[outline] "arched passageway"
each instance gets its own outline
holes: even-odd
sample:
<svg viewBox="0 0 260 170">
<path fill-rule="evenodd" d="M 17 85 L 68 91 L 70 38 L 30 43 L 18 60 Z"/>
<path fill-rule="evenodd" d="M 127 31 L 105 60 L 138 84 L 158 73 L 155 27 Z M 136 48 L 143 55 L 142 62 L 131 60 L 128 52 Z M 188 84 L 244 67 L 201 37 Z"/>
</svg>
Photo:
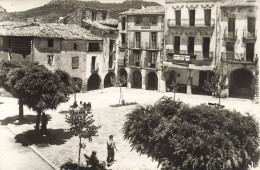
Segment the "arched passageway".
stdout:
<svg viewBox="0 0 260 170">
<path fill-rule="evenodd" d="M 127 71 L 124 69 L 120 69 L 119 72 L 119 76 L 121 77 L 125 77 L 126 79 L 126 83 L 123 84 L 122 87 L 127 87 Z"/>
<path fill-rule="evenodd" d="M 156 74 L 157 73 L 151 72 L 149 74 L 148 72 L 147 79 L 147 90 L 158 90 L 158 78 Z"/>
<path fill-rule="evenodd" d="M 142 88 L 142 76 L 139 70 L 135 70 L 133 73 L 133 81 L 132 88 Z"/>
<path fill-rule="evenodd" d="M 249 98 L 254 96 L 254 89 L 252 85 L 254 77 L 253 76 L 251 72 L 245 69 L 239 69 L 232 71 L 232 73 L 230 74 L 229 87 L 229 96 L 232 97 L 244 97 Z"/>
<path fill-rule="evenodd" d="M 104 88 L 112 87 L 113 86 L 113 82 L 112 82 L 114 78 L 114 73 L 110 72 L 106 74 L 108 75 L 105 76 L 104 83 Z"/>
<path fill-rule="evenodd" d="M 101 80 L 98 74 L 95 73 L 91 75 L 88 80 L 88 84 L 87 89 L 88 91 L 93 90 L 99 89 L 100 85 L 100 82 Z"/>
</svg>

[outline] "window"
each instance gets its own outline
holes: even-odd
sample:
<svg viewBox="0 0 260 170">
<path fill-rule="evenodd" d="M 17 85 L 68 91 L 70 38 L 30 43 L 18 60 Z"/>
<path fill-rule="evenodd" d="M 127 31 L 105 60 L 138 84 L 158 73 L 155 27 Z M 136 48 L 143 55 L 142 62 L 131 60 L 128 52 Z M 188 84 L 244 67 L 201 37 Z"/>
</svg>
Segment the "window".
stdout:
<svg viewBox="0 0 260 170">
<path fill-rule="evenodd" d="M 91 70 L 95 70 L 96 69 L 95 66 L 96 57 L 94 56 L 92 56 L 91 65 Z"/>
<path fill-rule="evenodd" d="M 135 33 L 136 37 L 136 47 L 140 47 L 141 43 L 141 33 L 139 32 L 137 32 Z"/>
<path fill-rule="evenodd" d="M 96 19 L 96 12 L 92 12 L 92 21 L 95 21 Z"/>
<path fill-rule="evenodd" d="M 251 34 L 255 34 L 255 28 L 256 18 L 248 18 L 248 25 L 247 23 L 248 32 Z"/>
<path fill-rule="evenodd" d="M 157 33 L 156 32 L 152 32 L 151 34 L 152 38 L 152 42 L 155 43 L 157 42 Z"/>
<path fill-rule="evenodd" d="M 100 51 L 99 44 L 98 42 L 91 42 L 89 43 L 89 47 L 88 51 L 91 52 L 99 52 Z"/>
<path fill-rule="evenodd" d="M 141 17 L 140 16 L 136 16 L 136 24 L 141 24 Z"/>
<path fill-rule="evenodd" d="M 135 66 L 140 66 L 140 65 L 141 51 L 134 51 L 134 60 Z"/>
<path fill-rule="evenodd" d="M 47 64 L 51 66 L 54 64 L 53 61 L 53 55 L 47 55 L 47 61 L 48 59 Z"/>
<path fill-rule="evenodd" d="M 151 23 L 154 25 L 158 24 L 157 23 L 157 16 L 153 16 L 149 19 L 151 19 Z"/>
<path fill-rule="evenodd" d="M 54 45 L 54 40 L 52 39 L 48 39 L 48 47 L 53 47 Z"/>
<path fill-rule="evenodd" d="M 246 61 L 251 61 L 251 63 L 254 59 L 254 48 L 255 44 L 253 43 L 247 43 L 246 46 Z"/>
<path fill-rule="evenodd" d="M 188 37 L 188 53 L 189 55 L 193 55 L 194 53 L 194 37 Z"/>
<path fill-rule="evenodd" d="M 176 26 L 181 26 L 181 10 L 175 10 L 175 14 Z"/>
<path fill-rule="evenodd" d="M 179 54 L 180 52 L 180 36 L 175 36 L 174 39 L 174 52 L 175 54 Z"/>
<path fill-rule="evenodd" d="M 210 26 L 211 24 L 211 9 L 205 9 L 204 12 L 205 26 Z"/>
<path fill-rule="evenodd" d="M 74 50 L 77 50 L 77 45 L 78 44 L 74 43 Z"/>
<path fill-rule="evenodd" d="M 125 44 L 126 42 L 126 36 L 123 32 L 123 34 L 121 34 L 121 40 L 122 44 Z"/>
<path fill-rule="evenodd" d="M 104 11 L 104 13 L 102 13 L 102 19 L 105 20 L 106 20 L 107 15 Z"/>
<path fill-rule="evenodd" d="M 109 49 L 110 52 L 114 52 L 115 50 L 115 40 L 110 40 Z"/>
<path fill-rule="evenodd" d="M 150 68 L 155 68 L 157 57 L 157 52 L 155 51 L 150 51 L 149 54 L 149 60 Z"/>
<path fill-rule="evenodd" d="M 189 26 L 195 26 L 195 10 L 189 10 Z"/>
<path fill-rule="evenodd" d="M 126 24 L 126 17 L 123 17 L 122 20 L 122 30 L 125 30 Z"/>
<path fill-rule="evenodd" d="M 108 65 L 109 63 L 109 68 L 112 68 L 113 64 L 113 55 L 109 55 L 109 61 Z"/>
<path fill-rule="evenodd" d="M 234 42 L 226 42 L 226 51 L 230 52 L 234 52 Z"/>
<path fill-rule="evenodd" d="M 77 55 L 76 57 L 72 57 L 72 69 L 78 69 L 79 67 L 79 58 Z"/>
<path fill-rule="evenodd" d="M 203 58 L 209 58 L 210 57 L 209 52 L 210 54 L 209 48 L 210 50 L 210 37 L 203 37 Z"/>
<path fill-rule="evenodd" d="M 228 31 L 229 33 L 233 33 L 234 36 L 235 30 L 235 18 L 229 18 L 228 21 Z"/>
</svg>

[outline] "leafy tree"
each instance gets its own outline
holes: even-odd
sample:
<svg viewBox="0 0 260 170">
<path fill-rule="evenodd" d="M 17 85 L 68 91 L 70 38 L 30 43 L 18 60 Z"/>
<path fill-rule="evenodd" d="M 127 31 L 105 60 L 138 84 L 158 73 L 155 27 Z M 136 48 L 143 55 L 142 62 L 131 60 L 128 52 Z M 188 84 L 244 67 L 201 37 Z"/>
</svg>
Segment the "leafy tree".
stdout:
<svg viewBox="0 0 260 170">
<path fill-rule="evenodd" d="M 72 132 L 75 136 L 79 136 L 79 149 L 78 164 L 78 168 L 80 164 L 80 157 L 81 149 L 86 147 L 86 145 L 81 143 L 81 139 L 83 138 L 87 138 L 90 142 L 91 141 L 93 136 L 97 136 L 98 130 L 101 127 L 93 125 L 94 121 L 93 116 L 91 110 L 91 108 L 89 107 L 83 108 L 85 107 L 78 107 L 80 108 L 71 109 L 69 113 L 66 116 L 66 122 L 69 123 L 70 127 L 70 132 Z"/>
<path fill-rule="evenodd" d="M 140 106 L 135 109 L 129 114 L 123 128 L 124 138 L 130 141 L 131 147 L 140 153 L 148 155 L 158 162 L 164 169 L 171 170 L 183 169 L 206 170 L 217 169 L 222 170 L 242 168 L 247 168 L 252 165 L 257 166 L 259 159 L 259 124 L 250 114 L 243 115 L 238 112 L 209 106 L 204 104 L 197 106 L 191 107 L 179 101 L 175 101 L 171 98 L 163 97 L 152 106 L 144 107 Z"/>
<path fill-rule="evenodd" d="M 127 82 L 127 78 L 126 80 L 125 76 L 118 76 L 118 79 L 115 79 L 115 78 L 111 80 L 112 83 L 114 87 L 119 87 L 120 91 L 119 104 L 122 103 L 124 106 L 125 103 L 123 98 L 123 94 L 122 89 L 121 87 Z"/>
<path fill-rule="evenodd" d="M 0 87 L 1 87 L 6 91 L 10 93 L 13 97 L 18 98 L 19 110 L 19 120 L 23 120 L 24 119 L 23 102 L 23 93 L 8 83 L 8 76 L 7 78 L 8 73 L 14 69 L 18 68 L 22 68 L 27 67 L 33 65 L 37 65 L 38 63 L 31 62 L 26 60 L 22 60 L 20 61 L 17 60 L 13 61 L 4 61 L 2 64 L 2 66 L 0 72 Z M 12 75 L 14 76 L 13 79 L 17 81 L 21 79 L 23 75 L 21 74 L 15 74 L 17 75 Z M 15 83 L 14 81 L 13 83 Z"/>
<path fill-rule="evenodd" d="M 71 85 L 70 78 L 68 74 L 60 70 L 53 73 L 46 68 L 42 65 L 33 65 L 29 67 L 25 67 L 14 69 L 8 73 L 7 78 L 8 76 L 8 82 L 11 87 L 17 91 L 19 91 L 20 95 L 23 96 L 23 103 L 33 110 L 37 112 L 36 124 L 35 128 L 38 132 L 40 123 L 41 117 L 42 112 L 48 109 L 56 109 L 60 103 L 68 101 L 69 95 L 72 91 Z M 19 77 L 19 79 L 16 78 Z"/>
<path fill-rule="evenodd" d="M 222 92 L 228 88 L 227 81 L 227 77 L 224 75 L 217 74 L 213 76 L 212 76 L 210 80 L 211 81 L 205 81 L 204 84 L 203 89 L 210 94 L 219 98 L 219 107 L 221 103 L 220 102 Z"/>
<path fill-rule="evenodd" d="M 76 102 L 76 93 L 79 93 L 81 91 L 83 83 L 82 79 L 77 77 L 72 77 L 72 84 L 74 96 L 74 102 Z"/>
</svg>

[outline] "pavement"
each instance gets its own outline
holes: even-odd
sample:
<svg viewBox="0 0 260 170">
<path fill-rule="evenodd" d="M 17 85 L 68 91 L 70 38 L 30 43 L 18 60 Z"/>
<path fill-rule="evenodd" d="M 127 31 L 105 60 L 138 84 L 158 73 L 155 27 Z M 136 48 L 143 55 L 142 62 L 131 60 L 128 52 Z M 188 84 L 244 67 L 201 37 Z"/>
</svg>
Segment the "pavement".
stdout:
<svg viewBox="0 0 260 170">
<path fill-rule="evenodd" d="M 6 127 L 8 126 L 1 125 L 0 128 L 0 170 L 53 170 L 53 168 L 43 159 L 37 154 L 29 147 L 22 146 L 20 143 L 16 143 L 14 137 L 15 135 Z"/>
</svg>

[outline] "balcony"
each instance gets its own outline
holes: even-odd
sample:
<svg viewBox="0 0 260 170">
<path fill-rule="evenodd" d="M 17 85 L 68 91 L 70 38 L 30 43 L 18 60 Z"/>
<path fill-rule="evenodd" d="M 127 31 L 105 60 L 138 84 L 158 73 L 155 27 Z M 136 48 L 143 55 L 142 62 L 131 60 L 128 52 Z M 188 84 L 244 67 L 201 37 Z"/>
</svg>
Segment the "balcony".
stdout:
<svg viewBox="0 0 260 170">
<path fill-rule="evenodd" d="M 236 40 L 237 36 L 237 29 L 233 30 L 235 31 L 229 32 L 227 28 L 225 28 L 224 31 L 224 39 L 235 40 Z"/>
<path fill-rule="evenodd" d="M 222 52 L 221 55 L 221 61 L 231 62 L 236 63 L 255 63 L 257 58 L 257 54 L 247 55 L 245 53 L 241 53 L 227 52 Z"/>
<path fill-rule="evenodd" d="M 144 62 L 144 68 L 151 69 L 155 69 L 155 70 L 159 69 L 159 62 L 152 63 L 148 62 Z"/>
<path fill-rule="evenodd" d="M 129 48 L 134 49 L 141 49 L 139 50 L 144 49 L 144 43 L 140 42 L 130 42 L 129 44 Z"/>
<path fill-rule="evenodd" d="M 95 72 L 99 71 L 99 63 L 95 63 L 97 64 L 92 64 L 91 67 L 91 72 Z"/>
<path fill-rule="evenodd" d="M 124 58 L 119 58 L 118 61 L 118 66 L 124 66 L 125 68 L 126 64 L 126 59 Z"/>
<path fill-rule="evenodd" d="M 243 41 L 248 42 L 253 42 L 254 43 L 256 41 L 257 37 L 257 31 L 255 30 L 254 32 L 250 32 L 246 29 L 244 29 L 243 32 Z"/>
<path fill-rule="evenodd" d="M 133 55 L 132 58 L 130 55 L 129 62 L 129 67 L 138 68 L 142 68 L 142 65 L 141 58 L 138 60 L 134 60 L 134 59 Z"/>
<path fill-rule="evenodd" d="M 210 21 L 211 22 L 207 24 L 207 22 L 206 24 L 204 18 L 197 18 L 199 19 L 195 19 L 195 26 L 190 26 L 190 24 L 189 19 L 183 19 L 181 20 L 181 24 L 179 25 L 176 24 L 176 20 L 174 19 L 169 19 L 168 22 L 168 26 L 171 27 L 214 27 L 215 25 L 215 19 L 211 19 Z"/>
<path fill-rule="evenodd" d="M 146 42 L 145 45 L 147 50 L 160 50 L 159 43 L 155 42 Z"/>
</svg>

